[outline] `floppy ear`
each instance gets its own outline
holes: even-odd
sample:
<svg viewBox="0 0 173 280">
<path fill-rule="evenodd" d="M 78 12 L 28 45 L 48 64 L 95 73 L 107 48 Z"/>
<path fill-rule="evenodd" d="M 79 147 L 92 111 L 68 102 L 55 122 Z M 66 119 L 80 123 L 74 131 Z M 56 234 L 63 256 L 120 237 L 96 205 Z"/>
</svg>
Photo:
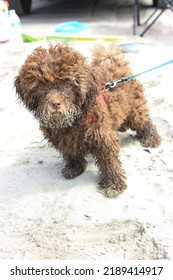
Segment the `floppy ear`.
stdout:
<svg viewBox="0 0 173 280">
<path fill-rule="evenodd" d="M 82 106 L 82 110 L 83 108 L 84 110 L 89 108 L 94 102 L 98 93 L 98 84 L 94 75 L 91 73 L 89 76 L 87 86 L 86 93 L 86 97 L 84 102 Z"/>
<path fill-rule="evenodd" d="M 19 75 L 15 77 L 14 84 L 16 91 L 16 92 L 20 99 L 22 99 L 22 90 L 20 84 L 20 75 Z"/>
<path fill-rule="evenodd" d="M 21 83 L 21 79 L 20 74 L 19 75 L 15 77 L 14 82 L 14 86 L 16 90 L 16 93 L 20 101 L 21 100 L 27 107 L 27 105 L 26 101 L 24 97 L 24 93 L 22 89 Z"/>
<path fill-rule="evenodd" d="M 17 96 L 18 94 L 19 100 L 21 100 L 28 110 L 29 109 L 31 111 L 35 110 L 35 109 L 37 106 L 37 101 L 33 102 L 34 98 L 34 96 L 27 91 L 27 85 L 25 85 L 24 89 L 23 86 L 25 83 L 26 82 L 22 80 L 20 74 L 19 75 L 15 77 L 14 84 L 16 91 Z"/>
</svg>

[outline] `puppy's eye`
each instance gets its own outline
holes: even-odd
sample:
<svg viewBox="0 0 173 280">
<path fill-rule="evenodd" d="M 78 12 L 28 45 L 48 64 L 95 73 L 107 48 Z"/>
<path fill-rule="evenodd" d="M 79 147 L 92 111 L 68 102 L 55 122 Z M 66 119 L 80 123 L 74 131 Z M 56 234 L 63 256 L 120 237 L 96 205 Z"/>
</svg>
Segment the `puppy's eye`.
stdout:
<svg viewBox="0 0 173 280">
<path fill-rule="evenodd" d="M 39 84 L 38 87 L 39 90 L 44 90 L 45 86 L 44 88 L 44 84 Z"/>
<path fill-rule="evenodd" d="M 69 82 L 66 82 L 65 85 L 66 88 L 69 88 L 73 85 Z"/>
</svg>

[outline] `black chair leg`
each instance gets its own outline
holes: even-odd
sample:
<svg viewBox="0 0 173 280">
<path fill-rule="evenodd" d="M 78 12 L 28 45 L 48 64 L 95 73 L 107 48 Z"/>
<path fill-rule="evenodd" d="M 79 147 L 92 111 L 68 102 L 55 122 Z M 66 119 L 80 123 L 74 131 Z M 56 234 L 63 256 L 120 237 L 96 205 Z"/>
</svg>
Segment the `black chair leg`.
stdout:
<svg viewBox="0 0 173 280">
<path fill-rule="evenodd" d="M 134 1 L 133 10 L 133 34 L 136 35 L 137 33 L 137 26 L 142 25 L 146 25 L 151 19 L 151 21 L 144 29 L 141 34 L 138 35 L 143 36 L 152 26 L 157 20 L 164 12 L 167 9 L 171 9 L 173 13 L 173 1 L 171 0 L 163 0 L 163 4 L 166 4 L 162 7 L 159 7 L 159 0 L 153 0 L 153 5 L 155 8 L 155 9 L 151 15 L 148 18 L 145 22 L 146 23 L 141 24 L 140 19 L 140 0 L 136 0 Z M 159 11 L 160 9 L 160 13 Z"/>
<path fill-rule="evenodd" d="M 152 26 L 162 14 L 165 10 L 164 8 L 153 20 L 144 30 L 140 35 L 142 37 Z M 149 20 L 148 18 L 147 22 Z"/>
<path fill-rule="evenodd" d="M 140 4 L 139 0 L 135 0 L 135 2 L 133 6 L 133 34 L 136 35 L 137 26 L 141 25 L 140 24 Z"/>
</svg>

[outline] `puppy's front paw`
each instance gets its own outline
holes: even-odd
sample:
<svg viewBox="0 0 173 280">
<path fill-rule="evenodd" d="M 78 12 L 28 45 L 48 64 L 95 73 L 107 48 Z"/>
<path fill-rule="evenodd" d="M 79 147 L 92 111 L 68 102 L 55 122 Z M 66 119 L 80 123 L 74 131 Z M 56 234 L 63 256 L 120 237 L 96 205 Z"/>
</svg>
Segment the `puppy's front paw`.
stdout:
<svg viewBox="0 0 173 280">
<path fill-rule="evenodd" d="M 124 180 L 120 178 L 117 178 L 113 180 L 107 179 L 102 179 L 99 184 L 99 191 L 105 195 L 107 197 L 114 197 L 122 193 L 127 187 L 127 186 Z"/>
<path fill-rule="evenodd" d="M 63 175 L 66 179 L 70 179 L 74 178 L 78 176 L 84 172 L 87 166 L 87 162 L 85 160 L 78 162 L 79 161 L 74 161 L 70 162 L 62 169 L 62 173 Z"/>
</svg>

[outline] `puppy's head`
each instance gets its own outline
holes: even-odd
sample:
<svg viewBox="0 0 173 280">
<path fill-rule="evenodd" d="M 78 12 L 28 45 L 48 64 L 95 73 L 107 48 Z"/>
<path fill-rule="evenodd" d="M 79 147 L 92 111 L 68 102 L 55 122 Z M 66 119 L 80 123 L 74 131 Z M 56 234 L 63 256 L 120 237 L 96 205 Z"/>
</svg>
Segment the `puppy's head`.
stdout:
<svg viewBox="0 0 173 280">
<path fill-rule="evenodd" d="M 18 75 L 15 79 L 15 83 L 16 91 L 19 97 L 29 110 L 33 112 L 36 118 L 38 118 L 43 125 L 52 128 L 64 128 L 73 125 L 87 110 L 91 106 L 95 99 L 98 89 L 96 81 L 86 60 L 79 52 L 68 46 L 60 44 L 55 46 L 51 46 L 47 49 L 40 47 L 35 49 L 35 51 L 29 56 L 27 58 L 20 70 Z"/>
</svg>

